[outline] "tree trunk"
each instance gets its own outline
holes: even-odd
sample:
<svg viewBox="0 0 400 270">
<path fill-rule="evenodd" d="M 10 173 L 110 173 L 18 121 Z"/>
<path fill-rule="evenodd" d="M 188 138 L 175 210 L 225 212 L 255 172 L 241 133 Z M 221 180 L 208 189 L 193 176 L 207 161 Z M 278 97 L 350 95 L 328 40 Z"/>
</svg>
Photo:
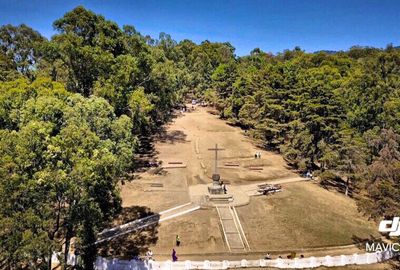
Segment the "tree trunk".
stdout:
<svg viewBox="0 0 400 270">
<path fill-rule="evenodd" d="M 53 252 L 51 247 L 49 250 L 48 268 L 50 270 L 52 270 L 52 258 Z"/>
<path fill-rule="evenodd" d="M 94 263 L 96 258 L 97 250 L 96 245 L 94 244 L 96 240 L 96 235 L 94 230 L 93 229 L 93 225 L 89 222 L 84 225 L 84 233 L 82 237 L 83 242 L 84 246 L 82 257 L 83 258 L 84 268 L 87 270 L 93 270 L 94 268 Z"/>
<path fill-rule="evenodd" d="M 67 230 L 65 243 L 64 258 L 64 269 L 68 268 L 67 267 L 68 256 L 69 254 L 70 242 L 73 234 L 72 229 L 72 225 L 68 224 L 67 226 Z"/>
<path fill-rule="evenodd" d="M 345 195 L 348 196 L 349 188 L 350 180 L 349 182 L 349 177 L 348 177 L 346 182 L 346 186 Z"/>
</svg>

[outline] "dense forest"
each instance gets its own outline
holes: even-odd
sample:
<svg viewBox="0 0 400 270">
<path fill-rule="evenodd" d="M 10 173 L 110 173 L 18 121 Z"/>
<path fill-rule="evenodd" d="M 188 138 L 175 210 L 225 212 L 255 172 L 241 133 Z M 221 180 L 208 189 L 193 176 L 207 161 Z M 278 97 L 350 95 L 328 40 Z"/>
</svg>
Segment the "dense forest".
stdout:
<svg viewBox="0 0 400 270">
<path fill-rule="evenodd" d="M 378 219 L 400 215 L 400 50 L 390 45 L 383 49 L 356 46 L 347 51 L 331 53 L 306 53 L 297 47 L 275 55 L 256 48 L 247 56 L 237 57 L 232 44 L 204 41 L 200 45 L 188 40 L 176 42 L 167 34 L 161 33 L 157 39 L 141 34 L 132 26 L 126 25 L 121 28 L 115 23 L 82 7 L 77 7 L 53 23 L 56 34 L 49 40 L 25 24 L 17 26 L 5 25 L 0 28 L 0 269 L 51 269 L 51 253 L 61 252 L 64 265 L 73 238 L 80 247 L 85 269 L 91 269 L 97 250 L 93 244 L 97 234 L 121 209 L 121 200 L 118 193 L 118 182 L 135 168 L 135 156 L 143 139 L 155 133 L 158 127 L 170 119 L 172 111 L 188 98 L 203 99 L 216 108 L 222 118 L 242 128 L 264 148 L 281 153 L 289 164 L 300 171 L 314 170 L 323 185 L 334 185 L 356 200 L 361 211 L 368 217 Z"/>
</svg>

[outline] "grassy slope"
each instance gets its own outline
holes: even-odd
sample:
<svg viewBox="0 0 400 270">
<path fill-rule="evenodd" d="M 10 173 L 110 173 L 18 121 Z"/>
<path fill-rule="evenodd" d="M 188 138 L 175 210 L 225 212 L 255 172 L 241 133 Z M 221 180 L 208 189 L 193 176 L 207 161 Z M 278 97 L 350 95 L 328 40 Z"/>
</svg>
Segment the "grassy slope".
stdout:
<svg viewBox="0 0 400 270">
<path fill-rule="evenodd" d="M 268 197 L 254 197 L 249 205 L 237 209 L 251 246 L 254 250 L 297 249 L 312 247 L 354 244 L 354 238 L 367 238 L 371 235 L 377 236 L 377 229 L 376 225 L 368 221 L 358 213 L 357 208 L 354 201 L 340 194 L 328 191 L 310 182 L 285 184 L 282 192 Z"/>
</svg>

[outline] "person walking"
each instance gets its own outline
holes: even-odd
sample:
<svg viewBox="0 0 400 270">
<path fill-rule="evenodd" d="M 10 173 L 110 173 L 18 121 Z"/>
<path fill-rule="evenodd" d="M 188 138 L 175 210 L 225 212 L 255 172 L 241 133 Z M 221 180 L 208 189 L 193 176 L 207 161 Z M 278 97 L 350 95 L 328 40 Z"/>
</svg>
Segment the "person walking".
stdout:
<svg viewBox="0 0 400 270">
<path fill-rule="evenodd" d="M 181 242 L 180 239 L 179 235 L 176 235 L 176 246 L 178 246 L 179 247 Z"/>
<path fill-rule="evenodd" d="M 173 249 L 172 254 L 172 261 L 174 262 L 178 261 L 178 257 L 177 257 L 175 249 Z"/>
</svg>

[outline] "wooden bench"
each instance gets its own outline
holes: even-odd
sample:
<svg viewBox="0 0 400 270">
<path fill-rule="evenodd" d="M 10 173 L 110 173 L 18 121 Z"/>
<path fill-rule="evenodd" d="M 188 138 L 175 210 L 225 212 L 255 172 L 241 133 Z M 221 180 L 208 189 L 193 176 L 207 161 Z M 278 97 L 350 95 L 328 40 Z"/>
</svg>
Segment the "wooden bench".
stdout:
<svg viewBox="0 0 400 270">
<path fill-rule="evenodd" d="M 239 164 L 238 163 L 234 163 L 228 162 L 230 163 L 224 163 L 224 166 L 233 167 L 239 167 Z"/>
<path fill-rule="evenodd" d="M 247 169 L 252 170 L 260 171 L 264 169 L 261 167 L 250 167 Z"/>
</svg>

